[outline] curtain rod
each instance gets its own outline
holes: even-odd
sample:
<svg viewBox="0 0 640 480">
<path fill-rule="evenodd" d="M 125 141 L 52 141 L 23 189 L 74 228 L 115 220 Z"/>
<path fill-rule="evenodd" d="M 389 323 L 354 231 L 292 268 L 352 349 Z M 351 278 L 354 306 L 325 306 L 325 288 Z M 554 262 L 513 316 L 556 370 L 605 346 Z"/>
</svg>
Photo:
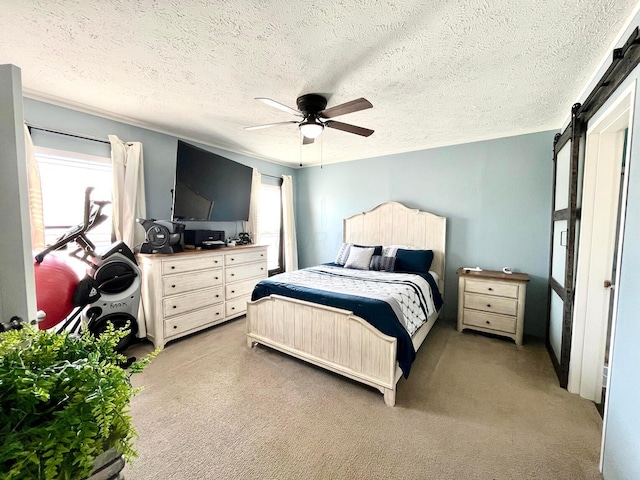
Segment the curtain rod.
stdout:
<svg viewBox="0 0 640 480">
<path fill-rule="evenodd" d="M 283 176 L 277 176 L 261 173 L 262 176 L 265 176 L 276 179 L 280 179 L 281 181 L 282 177 Z"/>
<path fill-rule="evenodd" d="M 68 136 L 101 143 L 109 144 L 111 143 L 107 140 L 80 135 L 67 132 L 59 131 L 41 127 L 27 123 L 26 122 L 27 127 L 31 130 L 32 129 L 43 131 L 45 132 Z"/>
</svg>

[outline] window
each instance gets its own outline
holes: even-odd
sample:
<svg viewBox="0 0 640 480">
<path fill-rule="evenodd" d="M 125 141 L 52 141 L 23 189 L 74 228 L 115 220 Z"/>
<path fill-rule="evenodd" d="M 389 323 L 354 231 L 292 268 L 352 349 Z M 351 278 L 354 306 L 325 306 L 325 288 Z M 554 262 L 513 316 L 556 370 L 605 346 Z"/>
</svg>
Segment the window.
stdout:
<svg viewBox="0 0 640 480">
<path fill-rule="evenodd" d="M 282 224 L 281 189 L 280 185 L 275 185 L 263 183 L 261 186 L 258 213 L 258 243 L 262 245 L 267 245 L 267 264 L 269 275 L 273 275 L 282 271 L 282 247 L 281 236 Z"/>
<path fill-rule="evenodd" d="M 72 227 L 81 224 L 84 218 L 84 200 L 86 187 L 94 187 L 91 197 L 94 200 L 111 201 L 112 183 L 112 167 L 110 158 L 39 147 L 35 147 L 35 154 L 40 173 L 43 204 L 43 212 L 45 231 L 45 242 L 48 246 Z M 110 204 L 102 210 L 109 218 L 91 230 L 87 236 L 95 244 L 97 252 L 111 244 L 111 233 L 112 229 Z M 74 249 L 75 245 L 69 247 Z"/>
</svg>

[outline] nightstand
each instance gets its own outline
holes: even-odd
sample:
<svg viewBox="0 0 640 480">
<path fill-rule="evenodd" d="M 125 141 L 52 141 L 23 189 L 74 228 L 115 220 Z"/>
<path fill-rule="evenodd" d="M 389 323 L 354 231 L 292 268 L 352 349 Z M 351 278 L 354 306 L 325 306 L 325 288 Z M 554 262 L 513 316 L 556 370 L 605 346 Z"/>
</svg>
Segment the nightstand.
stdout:
<svg viewBox="0 0 640 480">
<path fill-rule="evenodd" d="M 529 275 L 522 273 L 506 274 L 500 271 L 466 271 L 460 267 L 457 272 L 459 280 L 457 329 L 461 333 L 465 328 L 508 337 L 514 340 L 517 345 L 522 345 L 526 290 L 526 286 L 529 281 Z"/>
</svg>

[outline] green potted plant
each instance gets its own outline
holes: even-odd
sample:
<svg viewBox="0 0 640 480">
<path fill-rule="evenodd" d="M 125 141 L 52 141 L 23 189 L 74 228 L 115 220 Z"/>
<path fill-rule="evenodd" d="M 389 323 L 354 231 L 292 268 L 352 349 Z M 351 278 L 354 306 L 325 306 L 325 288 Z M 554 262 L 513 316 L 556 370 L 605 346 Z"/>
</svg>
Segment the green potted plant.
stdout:
<svg viewBox="0 0 640 480">
<path fill-rule="evenodd" d="M 20 479 L 78 479 L 89 478 L 115 458 L 123 465 L 122 457 L 129 460 L 136 455 L 132 442 L 136 434 L 129 411 L 130 400 L 140 389 L 132 385 L 131 376 L 144 368 L 157 352 L 151 354 L 124 369 L 125 357 L 115 351 L 115 346 L 126 332 L 116 331 L 111 327 L 97 338 L 87 332 L 79 336 L 42 331 L 26 325 L 24 329 L 0 333 L 0 478 L 7 480 Z M 103 478 L 122 478 L 115 475 Z"/>
</svg>

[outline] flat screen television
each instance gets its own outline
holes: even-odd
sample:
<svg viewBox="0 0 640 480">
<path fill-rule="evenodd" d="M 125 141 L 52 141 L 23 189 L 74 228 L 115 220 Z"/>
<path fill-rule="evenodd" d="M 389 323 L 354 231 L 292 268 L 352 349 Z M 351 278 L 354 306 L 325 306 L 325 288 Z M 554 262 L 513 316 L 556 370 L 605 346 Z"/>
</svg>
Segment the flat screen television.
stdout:
<svg viewBox="0 0 640 480">
<path fill-rule="evenodd" d="M 252 178 L 252 168 L 179 140 L 177 149 L 176 170 L 176 176 L 173 194 L 173 220 L 178 221 L 192 220 L 199 221 L 248 221 Z"/>
</svg>

